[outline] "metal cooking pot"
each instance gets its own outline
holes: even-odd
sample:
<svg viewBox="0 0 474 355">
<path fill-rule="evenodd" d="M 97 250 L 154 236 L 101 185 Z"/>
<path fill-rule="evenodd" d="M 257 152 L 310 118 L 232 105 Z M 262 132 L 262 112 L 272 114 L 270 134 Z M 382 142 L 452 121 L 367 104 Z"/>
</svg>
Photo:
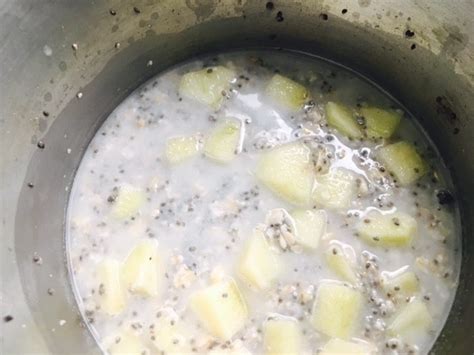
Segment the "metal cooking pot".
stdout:
<svg viewBox="0 0 474 355">
<path fill-rule="evenodd" d="M 143 82 L 172 65 L 202 53 L 240 48 L 263 47 L 285 48 L 326 57 L 359 71 L 388 91 L 415 115 L 437 146 L 454 178 L 462 221 L 462 270 L 457 293 L 451 313 L 432 351 L 441 354 L 472 354 L 474 347 L 474 182 L 474 3 L 470 0 L 437 1 L 423 0 L 303 0 L 299 1 L 215 0 L 90 0 L 2 0 L 0 7 L 0 155 L 1 190 L 2 342 L 3 353 L 99 353 L 98 349 L 88 330 L 82 324 L 70 286 L 64 248 L 64 219 L 69 189 L 83 152 L 98 127 L 119 102 Z"/>
</svg>

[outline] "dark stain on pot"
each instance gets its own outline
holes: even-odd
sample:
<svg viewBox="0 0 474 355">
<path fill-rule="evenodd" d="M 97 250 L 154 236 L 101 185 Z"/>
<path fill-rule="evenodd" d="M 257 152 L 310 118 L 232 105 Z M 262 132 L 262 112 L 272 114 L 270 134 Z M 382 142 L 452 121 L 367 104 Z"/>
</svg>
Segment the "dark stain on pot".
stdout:
<svg viewBox="0 0 474 355">
<path fill-rule="evenodd" d="M 270 40 L 275 40 L 277 36 L 276 34 L 270 34 L 269 37 Z"/>
<path fill-rule="evenodd" d="M 367 7 L 371 4 L 371 0 L 358 0 L 358 3 L 360 7 Z"/>
<path fill-rule="evenodd" d="M 44 132 L 47 128 L 48 127 L 47 120 L 41 117 L 39 118 L 38 119 L 38 128 L 40 132 Z"/>
<path fill-rule="evenodd" d="M 445 54 L 446 56 L 451 57 L 455 56 L 467 46 L 469 39 L 468 35 L 461 32 L 458 26 L 450 25 L 445 25 L 444 28 L 448 34 L 447 38 L 443 41 L 442 46 L 441 52 Z"/>
<path fill-rule="evenodd" d="M 203 20 L 209 17 L 214 12 L 216 8 L 216 3 L 212 0 L 185 0 L 186 4 L 195 14 L 198 20 Z"/>
<path fill-rule="evenodd" d="M 157 12 L 153 12 L 150 17 L 150 19 L 155 20 L 156 20 L 160 17 L 159 16 Z"/>
<path fill-rule="evenodd" d="M 43 98 L 45 102 L 46 101 L 48 102 L 52 101 L 52 94 L 50 92 L 46 92 L 48 93 L 45 93 Z"/>
<path fill-rule="evenodd" d="M 282 22 L 284 21 L 284 17 L 282 11 L 278 11 L 275 18 L 277 22 Z"/>
<path fill-rule="evenodd" d="M 448 99 L 444 96 L 437 96 L 435 100 L 437 106 L 436 110 L 438 114 L 444 116 L 450 124 L 455 124 L 458 118 L 457 115 L 451 107 L 451 105 Z"/>
<path fill-rule="evenodd" d="M 405 37 L 407 38 L 411 38 L 415 36 L 415 32 L 409 29 L 408 28 L 405 32 Z"/>
<path fill-rule="evenodd" d="M 270 1 L 266 3 L 266 6 L 265 6 L 267 10 L 272 11 L 274 8 L 274 3 Z"/>
<path fill-rule="evenodd" d="M 440 205 L 449 205 L 454 203 L 455 201 L 455 200 L 452 194 L 447 190 L 440 190 L 437 194 L 436 196 Z"/>
<path fill-rule="evenodd" d="M 328 19 L 328 15 L 325 13 L 321 13 L 319 16 L 319 18 L 323 20 L 323 21 L 327 21 Z"/>
<path fill-rule="evenodd" d="M 142 20 L 140 20 L 139 23 L 139 27 L 142 28 L 146 26 L 147 22 L 148 21 Z"/>
<path fill-rule="evenodd" d="M 111 29 L 112 34 L 113 33 L 117 31 L 119 27 L 118 25 L 113 25 Z"/>
<path fill-rule="evenodd" d="M 64 72 L 65 71 L 67 70 L 67 65 L 65 61 L 61 61 L 58 66 L 60 70 Z"/>
</svg>

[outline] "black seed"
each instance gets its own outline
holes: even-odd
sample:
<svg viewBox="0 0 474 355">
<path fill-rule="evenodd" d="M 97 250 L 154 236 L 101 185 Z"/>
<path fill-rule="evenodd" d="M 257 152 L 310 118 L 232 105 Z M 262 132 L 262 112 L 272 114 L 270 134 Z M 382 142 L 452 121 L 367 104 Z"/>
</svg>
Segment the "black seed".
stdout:
<svg viewBox="0 0 474 355">
<path fill-rule="evenodd" d="M 266 9 L 270 11 L 274 9 L 274 5 L 273 2 L 270 1 L 266 3 Z"/>
<path fill-rule="evenodd" d="M 138 7 L 134 7 L 133 10 L 136 14 L 140 14 L 141 12 L 139 8 Z"/>
<path fill-rule="evenodd" d="M 12 317 L 14 316 L 8 315 L 3 318 L 3 319 L 5 323 L 7 323 L 13 320 L 14 318 Z"/>
<path fill-rule="evenodd" d="M 280 11 L 278 11 L 275 18 L 276 18 L 277 22 L 283 22 L 284 20 L 283 13 Z"/>
<path fill-rule="evenodd" d="M 45 111 L 43 111 L 43 115 L 46 117 L 49 117 L 49 112 Z"/>
<path fill-rule="evenodd" d="M 436 194 L 437 198 L 440 205 L 448 205 L 454 203 L 455 200 L 452 194 L 447 190 L 441 190 Z"/>
<path fill-rule="evenodd" d="M 39 142 L 38 140 L 37 146 L 39 149 L 43 149 L 45 148 L 45 144 L 44 142 L 40 140 Z"/>
<path fill-rule="evenodd" d="M 110 15 L 115 16 L 117 13 L 115 10 L 111 9 L 109 11 Z"/>
<path fill-rule="evenodd" d="M 345 14 L 349 11 L 345 8 L 343 9 L 342 9 L 341 13 L 344 14 Z"/>
<path fill-rule="evenodd" d="M 326 13 L 322 13 L 319 15 L 320 19 L 321 19 L 325 21 L 329 20 L 328 19 L 328 15 Z"/>
<path fill-rule="evenodd" d="M 33 188 L 34 186 L 34 184 L 30 182 L 28 184 L 27 182 L 27 186 L 30 188 Z"/>
<path fill-rule="evenodd" d="M 416 49 L 416 44 L 413 43 L 410 48 L 412 50 Z"/>
<path fill-rule="evenodd" d="M 405 37 L 410 38 L 414 36 L 415 34 L 415 32 L 408 29 L 405 32 Z"/>
</svg>

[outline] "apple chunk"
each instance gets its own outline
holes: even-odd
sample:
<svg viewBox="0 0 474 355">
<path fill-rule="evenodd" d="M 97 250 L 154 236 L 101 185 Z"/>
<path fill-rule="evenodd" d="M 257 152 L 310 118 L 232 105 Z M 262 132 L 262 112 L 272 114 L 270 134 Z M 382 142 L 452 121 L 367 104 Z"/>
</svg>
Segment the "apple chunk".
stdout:
<svg viewBox="0 0 474 355">
<path fill-rule="evenodd" d="M 269 355 L 286 354 L 288 355 L 293 354 L 297 355 L 301 353 L 301 345 L 302 339 L 301 331 L 298 324 L 295 320 L 288 318 L 279 318 L 273 319 L 267 321 L 264 326 L 264 342 L 265 354 Z"/>
<path fill-rule="evenodd" d="M 191 295 L 190 302 L 190 306 L 192 310 L 203 325 L 211 334 L 225 341 L 228 340 L 243 327 L 248 316 L 248 312 L 246 303 L 235 281 L 231 280 L 225 280 L 198 291 Z"/>
<path fill-rule="evenodd" d="M 345 253 L 343 247 L 338 243 L 332 243 L 329 247 L 325 252 L 325 258 L 328 265 L 334 272 L 344 280 L 349 282 L 354 285 L 357 281 L 357 276 L 355 272 L 351 261 Z"/>
<path fill-rule="evenodd" d="M 318 247 L 320 238 L 326 233 L 327 217 L 325 210 L 295 210 L 290 214 L 294 222 L 296 231 L 295 236 L 297 242 L 305 247 L 312 249 L 316 249 Z"/>
<path fill-rule="evenodd" d="M 122 271 L 122 278 L 127 288 L 132 292 L 140 294 L 147 297 L 153 296 L 157 296 L 159 292 L 159 288 L 162 277 L 161 261 L 159 259 L 157 241 L 152 239 L 147 239 L 135 246 L 125 261 Z"/>
<path fill-rule="evenodd" d="M 255 229 L 252 236 L 244 248 L 244 251 L 240 258 L 238 268 L 238 274 L 244 281 L 248 282 L 253 286 L 259 289 L 266 289 L 272 285 L 279 275 L 281 266 L 276 253 L 271 250 L 261 230 Z"/>
<path fill-rule="evenodd" d="M 186 97 L 193 99 L 214 109 L 218 109 L 221 105 L 224 97 L 222 93 L 230 87 L 230 83 L 235 79 L 235 73 L 231 70 L 222 66 L 216 66 L 184 74 L 179 85 L 179 94 Z"/>
<path fill-rule="evenodd" d="M 392 110 L 386 110 L 376 107 L 364 107 L 360 109 L 360 114 L 364 117 L 367 135 L 374 138 L 389 138 L 395 131 L 397 129 L 401 119 L 401 115 L 398 111 Z"/>
<path fill-rule="evenodd" d="M 198 136 L 179 136 L 177 137 L 173 137 L 168 139 L 166 143 L 165 154 L 167 159 L 170 164 L 177 164 L 190 158 L 194 156 L 198 153 L 200 148 Z"/>
<path fill-rule="evenodd" d="M 362 296 L 359 292 L 348 286 L 341 284 L 330 282 L 322 282 L 318 288 L 315 301 L 313 305 L 311 322 L 316 330 L 326 335 L 343 339 L 347 339 L 353 332 L 358 321 L 362 306 Z"/>
<path fill-rule="evenodd" d="M 308 98 L 309 94 L 308 90 L 302 85 L 288 78 L 278 74 L 275 74 L 270 81 L 266 89 L 267 95 L 272 98 L 274 102 L 280 105 L 292 110 L 296 110 L 300 109 Z"/>
<path fill-rule="evenodd" d="M 360 237 L 370 244 L 386 247 L 402 247 L 410 245 L 412 240 L 416 233 L 417 229 L 417 223 L 414 218 L 402 212 L 398 212 L 387 214 L 383 214 L 379 212 L 372 212 L 357 224 L 356 229 Z"/>
<path fill-rule="evenodd" d="M 179 316 L 172 311 L 168 312 L 163 311 L 161 317 L 156 320 L 153 324 L 153 335 L 152 342 L 156 350 L 160 353 L 164 353 L 168 354 L 179 353 L 183 354 L 192 352 L 189 343 L 190 335 L 184 324 L 179 320 Z"/>
<path fill-rule="evenodd" d="M 120 314 L 124 309 L 126 305 L 126 296 L 122 286 L 120 277 L 121 267 L 120 262 L 114 259 L 105 259 L 98 265 L 97 274 L 99 282 L 99 288 L 98 292 L 101 306 L 101 310 L 112 316 Z"/>
<path fill-rule="evenodd" d="M 209 158 L 218 162 L 223 163 L 229 162 L 235 158 L 238 152 L 241 134 L 241 122 L 235 119 L 226 118 L 223 122 L 218 123 L 207 138 L 204 145 L 204 154 Z"/>
<path fill-rule="evenodd" d="M 391 278 L 385 277 L 383 280 L 383 286 L 385 291 L 390 293 L 393 295 L 399 295 L 405 297 L 410 296 L 419 291 L 419 281 L 417 277 L 413 271 L 407 271 L 395 277 Z"/>
<path fill-rule="evenodd" d="M 140 209 L 145 201 L 145 196 L 144 192 L 140 189 L 130 185 L 124 185 L 119 188 L 117 196 L 113 202 L 113 208 L 112 212 L 115 217 L 121 219 L 126 219 L 134 216 Z"/>
<path fill-rule="evenodd" d="M 425 303 L 418 299 L 414 299 L 397 313 L 388 328 L 388 332 L 393 335 L 408 336 L 421 332 L 425 332 L 428 331 L 432 323 L 432 318 L 428 309 Z"/>
<path fill-rule="evenodd" d="M 313 192 L 313 199 L 315 203 L 329 209 L 338 210 L 350 208 L 352 202 L 355 198 L 357 193 L 357 185 L 355 175 L 348 170 L 340 168 L 332 169 L 326 174 L 316 176 L 315 186 Z"/>
<path fill-rule="evenodd" d="M 314 170 L 311 158 L 311 151 L 307 146 L 300 142 L 285 144 L 263 153 L 258 163 L 256 175 L 259 180 L 280 197 L 296 205 L 309 205 L 314 179 Z"/>
<path fill-rule="evenodd" d="M 423 176 L 428 172 L 429 168 L 428 164 L 420 156 L 413 145 L 407 142 L 403 141 L 383 147 L 378 150 L 377 155 L 379 160 L 389 172 L 391 172 L 402 186 L 409 185 Z"/>
<path fill-rule="evenodd" d="M 358 123 L 356 119 L 353 111 L 348 107 L 342 104 L 332 102 L 328 102 L 325 107 L 326 118 L 328 125 L 338 130 L 342 134 L 350 138 L 363 138 L 362 126 Z"/>
</svg>

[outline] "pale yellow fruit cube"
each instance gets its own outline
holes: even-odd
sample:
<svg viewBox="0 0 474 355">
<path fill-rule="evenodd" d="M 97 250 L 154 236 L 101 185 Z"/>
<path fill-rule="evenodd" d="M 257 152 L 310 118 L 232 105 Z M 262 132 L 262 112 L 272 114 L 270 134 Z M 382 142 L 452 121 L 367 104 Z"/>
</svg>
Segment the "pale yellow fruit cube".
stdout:
<svg viewBox="0 0 474 355">
<path fill-rule="evenodd" d="M 134 187 L 130 185 L 124 185 L 119 188 L 118 195 L 113 203 L 113 208 L 112 212 L 115 217 L 121 219 L 126 219 L 132 217 L 138 213 L 145 201 L 145 195 L 143 191 L 139 188 Z"/>
<path fill-rule="evenodd" d="M 265 354 L 270 355 L 284 354 L 288 355 L 292 354 L 297 355 L 301 354 L 302 340 L 301 331 L 297 321 L 289 318 L 275 318 L 267 321 L 264 326 L 264 344 Z"/>
<path fill-rule="evenodd" d="M 252 236 L 244 248 L 243 254 L 241 255 L 238 266 L 238 274 L 242 279 L 258 289 L 267 289 L 273 284 L 280 274 L 281 266 L 278 254 L 271 250 L 261 230 L 255 229 Z"/>
<path fill-rule="evenodd" d="M 214 284 L 204 289 L 195 292 L 190 299 L 190 307 L 207 331 L 213 335 L 225 341 L 230 339 L 236 333 L 243 328 L 248 317 L 248 312 L 246 303 L 235 281 L 231 280 L 226 280 Z"/>
<path fill-rule="evenodd" d="M 233 343 L 228 347 L 224 349 L 220 347 L 212 348 L 214 349 L 209 352 L 208 351 L 208 355 L 252 355 L 252 353 L 241 344 L 236 345 Z"/>
<path fill-rule="evenodd" d="M 228 118 L 218 124 L 213 129 L 205 141 L 204 148 L 204 153 L 206 157 L 221 163 L 228 163 L 236 157 L 240 149 L 241 133 L 241 122 L 235 119 Z"/>
<path fill-rule="evenodd" d="M 188 329 L 187 329 L 183 323 L 175 313 L 167 314 L 166 312 L 162 312 L 163 314 L 153 324 L 153 337 L 151 340 L 154 347 L 159 353 L 174 354 L 184 354 L 192 352 L 189 340 L 192 336 Z"/>
<path fill-rule="evenodd" d="M 331 338 L 323 347 L 321 351 L 317 355 L 369 355 L 374 354 L 375 348 L 372 344 L 364 342 L 356 342 L 348 341 L 336 338 Z"/>
<path fill-rule="evenodd" d="M 295 227 L 295 237 L 297 242 L 305 247 L 312 249 L 316 249 L 319 244 L 320 238 L 325 234 L 327 225 L 327 213 L 323 210 L 294 210 L 291 214 Z"/>
<path fill-rule="evenodd" d="M 414 299 L 404 306 L 395 316 L 392 322 L 387 329 L 390 334 L 405 337 L 413 336 L 415 334 L 422 333 L 428 331 L 432 324 L 432 317 L 425 303 L 418 299 Z"/>
<path fill-rule="evenodd" d="M 229 89 L 231 83 L 236 77 L 235 73 L 231 70 L 222 66 L 217 66 L 215 67 L 205 68 L 201 70 L 190 72 L 183 75 L 179 87 L 179 95 L 193 99 L 214 109 L 218 109 L 221 105 L 224 98 L 223 92 Z"/>
<path fill-rule="evenodd" d="M 414 218 L 404 213 L 400 212 L 385 214 L 378 212 L 372 212 L 365 217 L 357 224 L 356 229 L 358 234 L 362 239 L 371 244 L 386 247 L 404 247 L 410 245 L 417 231 L 417 223 Z"/>
<path fill-rule="evenodd" d="M 173 137 L 168 139 L 166 143 L 165 154 L 167 161 L 171 164 L 177 164 L 190 158 L 197 155 L 200 149 L 200 145 L 199 140 L 197 136 L 181 136 L 177 137 Z"/>
<path fill-rule="evenodd" d="M 350 138 L 363 138 L 362 125 L 358 123 L 353 111 L 348 107 L 340 103 L 328 102 L 325 107 L 326 117 L 329 126 L 335 128 L 339 132 L 344 135 Z"/>
<path fill-rule="evenodd" d="M 278 74 L 275 74 L 270 81 L 266 89 L 267 95 L 276 103 L 287 108 L 292 110 L 296 110 L 300 109 L 309 98 L 309 93 L 307 89 L 302 85 L 288 78 Z"/>
<path fill-rule="evenodd" d="M 125 262 L 122 269 L 122 279 L 127 288 L 132 292 L 146 297 L 157 296 L 159 291 L 163 273 L 162 262 L 159 255 L 157 241 L 153 239 L 148 239 L 141 242 L 132 249 Z"/>
<path fill-rule="evenodd" d="M 359 320 L 363 300 L 360 292 L 348 286 L 342 284 L 330 282 L 321 282 L 318 288 L 315 301 L 313 305 L 311 322 L 316 330 L 326 335 L 343 339 L 349 338 L 354 332 Z"/>
<path fill-rule="evenodd" d="M 352 262 L 346 254 L 343 247 L 337 243 L 332 243 L 329 247 L 325 252 L 325 258 L 328 265 L 331 269 L 334 272 L 345 281 L 347 281 L 355 285 L 358 279 Z"/>
<path fill-rule="evenodd" d="M 98 265 L 97 274 L 99 286 L 98 293 L 100 302 L 101 310 L 110 315 L 118 315 L 123 311 L 126 305 L 126 295 L 123 289 L 120 277 L 121 267 L 120 262 L 114 259 L 105 259 Z"/>
<path fill-rule="evenodd" d="M 124 331 L 112 340 L 111 344 L 108 348 L 108 353 L 111 355 L 138 355 L 149 354 L 149 349 L 146 347 L 138 336 L 129 331 Z"/>
<path fill-rule="evenodd" d="M 263 153 L 258 163 L 256 174 L 259 180 L 280 197 L 294 204 L 306 206 L 310 204 L 311 196 L 314 180 L 314 169 L 311 157 L 311 151 L 307 146 L 300 142 L 296 142 L 279 146 L 269 151 Z"/>
<path fill-rule="evenodd" d="M 399 295 L 405 297 L 410 296 L 414 294 L 419 291 L 419 281 L 417 277 L 414 272 L 410 271 L 406 271 L 395 277 L 383 277 L 383 286 L 386 292 L 392 295 Z"/>
<path fill-rule="evenodd" d="M 348 170 L 341 168 L 337 168 L 331 170 L 326 174 L 316 176 L 316 180 L 313 192 L 313 200 L 316 204 L 329 209 L 338 210 L 346 209 L 350 207 L 352 202 L 356 197 L 357 193 L 357 187 L 356 178 L 354 174 Z"/>
<path fill-rule="evenodd" d="M 384 165 L 387 170 L 393 174 L 400 185 L 405 186 L 414 182 L 426 174 L 429 170 L 429 166 L 418 153 L 413 145 L 404 141 L 403 141 L 380 148 L 377 153 L 378 160 Z"/>
<path fill-rule="evenodd" d="M 389 138 L 395 131 L 398 127 L 402 116 L 400 112 L 393 110 L 385 110 L 380 108 L 374 107 L 364 107 L 360 109 L 360 113 L 364 119 L 366 128 L 366 132 L 369 137 L 378 138 Z"/>
</svg>

